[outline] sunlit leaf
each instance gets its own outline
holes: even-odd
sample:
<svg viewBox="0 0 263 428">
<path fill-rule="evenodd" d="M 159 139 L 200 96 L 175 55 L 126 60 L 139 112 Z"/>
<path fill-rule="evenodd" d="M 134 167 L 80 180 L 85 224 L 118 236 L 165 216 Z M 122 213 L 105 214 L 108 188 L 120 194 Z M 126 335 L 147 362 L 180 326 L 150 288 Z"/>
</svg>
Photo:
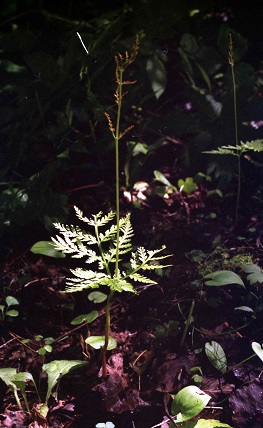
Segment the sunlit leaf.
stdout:
<svg viewBox="0 0 263 428">
<path fill-rule="evenodd" d="M 13 310 L 8 310 L 6 313 L 7 316 L 13 317 L 17 317 L 19 314 L 20 313 L 16 310 L 15 310 L 11 309 Z"/>
<path fill-rule="evenodd" d="M 66 257 L 65 254 L 59 251 L 58 251 L 54 248 L 54 244 L 50 241 L 39 241 L 32 246 L 30 250 L 32 252 L 35 254 L 39 254 L 44 255 L 49 257 L 60 258 L 64 258 Z"/>
<path fill-rule="evenodd" d="M 42 371 L 47 373 L 48 377 L 48 387 L 45 402 L 46 404 L 48 400 L 54 387 L 59 379 L 70 371 L 70 370 L 81 367 L 87 364 L 88 363 L 80 360 L 55 360 L 43 365 L 42 370 Z"/>
<path fill-rule="evenodd" d="M 95 349 L 100 349 L 104 347 L 105 341 L 105 336 L 90 336 L 84 341 Z M 117 347 L 117 342 L 111 337 L 109 337 L 109 340 L 107 350 L 111 350 Z"/>
<path fill-rule="evenodd" d="M 222 373 L 225 373 L 227 369 L 227 361 L 225 353 L 223 349 L 220 344 L 212 340 L 210 344 L 208 341 L 205 345 L 205 352 L 211 364 Z"/>
<path fill-rule="evenodd" d="M 205 393 L 196 386 L 191 385 L 184 388 L 178 392 L 173 400 L 171 408 L 171 414 L 177 416 L 175 422 L 181 422 L 186 421 L 192 418 L 200 413 L 205 407 L 208 403 L 211 397 Z"/>
<path fill-rule="evenodd" d="M 8 307 L 10 306 L 19 305 L 19 301 L 15 298 L 12 296 L 7 296 L 5 300 Z"/>
</svg>

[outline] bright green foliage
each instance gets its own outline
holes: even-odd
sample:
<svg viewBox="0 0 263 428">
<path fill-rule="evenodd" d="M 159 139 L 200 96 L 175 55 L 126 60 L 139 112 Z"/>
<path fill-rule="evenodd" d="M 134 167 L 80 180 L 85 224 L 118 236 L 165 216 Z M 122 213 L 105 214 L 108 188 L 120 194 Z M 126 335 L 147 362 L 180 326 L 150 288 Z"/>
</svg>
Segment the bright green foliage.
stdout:
<svg viewBox="0 0 263 428">
<path fill-rule="evenodd" d="M 223 349 L 220 344 L 212 340 L 210 344 L 208 341 L 205 345 L 205 352 L 211 364 L 222 373 L 225 373 L 227 369 L 227 361 L 225 353 Z"/>
<path fill-rule="evenodd" d="M 90 336 L 84 341 L 95 349 L 102 349 L 105 344 L 105 336 Z M 116 348 L 117 345 L 116 340 L 109 336 L 107 350 L 111 350 L 115 348 Z"/>
<path fill-rule="evenodd" d="M 196 188 L 196 183 L 195 183 L 193 178 L 191 177 L 187 177 L 185 180 L 181 179 L 178 180 L 178 185 L 181 191 L 182 191 L 187 194 L 193 194 Z"/>
<path fill-rule="evenodd" d="M 81 367 L 87 364 L 88 363 L 78 360 L 55 360 L 43 365 L 42 370 L 42 371 L 47 373 L 48 377 L 48 386 L 45 401 L 45 403 L 43 404 L 47 405 L 48 400 L 51 394 L 52 390 L 57 383 L 59 379 L 63 376 L 67 374 L 73 369 Z"/>
<path fill-rule="evenodd" d="M 183 422 L 188 420 L 194 417 L 200 413 L 205 407 L 208 403 L 210 401 L 211 397 L 198 388 L 197 386 L 192 385 L 182 389 L 178 392 L 173 400 L 171 408 L 171 414 L 177 416 L 175 422 Z"/>
<path fill-rule="evenodd" d="M 33 378 L 31 374 L 27 372 L 23 372 L 17 373 L 16 369 L 14 368 L 4 368 L 0 369 L 0 377 L 13 392 L 18 406 L 22 411 L 22 406 L 18 395 L 18 391 L 19 389 L 24 400 L 27 410 L 28 411 L 29 411 L 28 400 L 27 402 L 26 391 L 26 382 L 28 381 L 32 381 L 37 391 L 36 385 Z"/>
<path fill-rule="evenodd" d="M 150 284 L 154 284 L 156 282 L 146 276 L 137 272 L 140 270 L 147 271 L 167 267 L 168 265 L 159 264 L 159 262 L 169 256 L 158 256 L 157 254 L 164 250 L 164 245 L 161 249 L 155 250 L 147 250 L 140 246 L 136 252 L 132 252 L 132 248 L 131 239 L 133 235 L 133 231 L 130 220 L 130 213 L 120 219 L 119 226 L 120 233 L 119 238 L 118 254 L 123 255 L 127 253 L 131 253 L 130 260 L 130 268 L 126 270 L 120 270 L 117 275 L 111 274 L 112 266 L 116 261 L 116 246 L 117 225 L 113 224 L 107 229 L 104 228 L 115 218 L 115 213 L 111 212 L 105 215 L 101 213 L 94 215 L 90 218 L 84 217 L 82 212 L 75 206 L 76 215 L 79 219 L 94 229 L 94 233 L 89 233 L 82 230 L 77 226 L 69 225 L 71 226 L 56 223 L 55 226 L 63 237 L 59 236 L 52 238 L 55 245 L 56 250 L 61 251 L 66 254 L 70 254 L 74 258 L 80 258 L 84 257 L 87 264 L 95 264 L 95 270 L 80 268 L 70 270 L 76 278 L 68 278 L 66 292 L 74 292 L 89 288 L 97 288 L 104 285 L 109 287 L 111 291 L 118 292 L 127 291 L 137 293 L 132 283 L 128 282 L 128 278 L 134 281 Z M 95 246 L 97 251 L 93 250 L 91 246 Z"/>
<path fill-rule="evenodd" d="M 246 143 L 242 142 L 238 145 L 234 146 L 230 145 L 226 146 L 222 146 L 215 150 L 208 151 L 204 151 L 204 153 L 212 154 L 227 155 L 231 155 L 238 156 L 242 154 L 251 150 L 257 152 L 262 152 L 263 150 L 263 140 L 261 139 L 257 139 L 259 140 L 254 140 Z"/>
<path fill-rule="evenodd" d="M 10 309 L 11 306 L 19 305 L 19 302 L 15 297 L 11 296 L 7 296 L 5 299 L 5 305 L 0 305 L 0 319 L 4 320 L 6 316 L 12 317 L 16 317 L 20 314 L 19 313 L 18 311 L 14 309 Z"/>
<path fill-rule="evenodd" d="M 195 417 L 202 412 L 210 400 L 212 398 L 196 386 L 191 385 L 184 388 L 177 393 L 173 399 L 171 410 L 171 414 L 176 416 L 174 419 L 174 423 L 170 422 L 169 427 L 172 428 L 176 425 L 177 426 L 181 426 L 189 428 L 231 428 L 228 424 L 225 424 L 213 419 L 201 419 L 189 422 L 185 424 L 183 422 L 187 421 Z"/>
<path fill-rule="evenodd" d="M 40 406 L 39 411 L 42 415 L 42 416 L 46 417 L 49 409 L 48 406 L 48 400 L 51 394 L 52 390 L 62 376 L 66 374 L 71 370 L 75 368 L 83 366 L 87 364 L 87 362 L 76 360 L 54 360 L 47 364 L 43 364 L 42 371 L 47 373 L 48 377 L 48 386 L 46 395 L 45 402 Z M 26 387 L 28 381 L 32 382 L 36 390 L 40 402 L 41 401 L 39 395 L 37 387 L 33 377 L 30 372 L 19 372 L 18 374 L 15 368 L 0 368 L 0 377 L 13 392 L 16 401 L 19 408 L 22 410 L 22 406 L 18 394 L 18 390 L 19 390 L 23 398 L 28 412 L 30 412 L 29 405 L 27 400 Z"/>
</svg>

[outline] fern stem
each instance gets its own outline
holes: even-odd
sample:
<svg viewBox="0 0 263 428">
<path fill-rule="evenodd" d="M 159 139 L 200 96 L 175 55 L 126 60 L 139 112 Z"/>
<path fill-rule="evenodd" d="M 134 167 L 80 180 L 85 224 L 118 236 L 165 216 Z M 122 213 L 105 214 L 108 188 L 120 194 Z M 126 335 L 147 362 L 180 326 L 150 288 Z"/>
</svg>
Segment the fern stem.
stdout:
<svg viewBox="0 0 263 428">
<path fill-rule="evenodd" d="M 120 230 L 119 226 L 120 220 L 120 198 L 119 194 L 120 190 L 120 182 L 119 175 L 120 177 L 119 168 L 119 150 L 120 128 L 120 121 L 121 115 L 122 99 L 123 95 L 122 93 L 123 77 L 123 73 L 124 69 L 119 66 L 119 76 L 117 92 L 118 94 L 118 99 L 117 104 L 118 102 L 117 117 L 116 121 L 115 144 L 115 172 L 116 176 L 115 180 L 116 180 L 115 188 L 116 196 L 115 194 L 116 200 L 116 224 L 117 228 L 116 239 L 116 252 L 115 273 L 115 277 L 118 278 L 119 276 L 119 244 Z"/>
<path fill-rule="evenodd" d="M 104 346 L 102 350 L 102 376 L 105 377 L 107 376 L 106 355 L 106 354 L 109 342 L 110 328 L 111 318 L 110 314 L 111 302 L 115 291 L 111 290 L 107 300 L 106 311 L 106 316 L 105 335 L 105 341 Z"/>
</svg>

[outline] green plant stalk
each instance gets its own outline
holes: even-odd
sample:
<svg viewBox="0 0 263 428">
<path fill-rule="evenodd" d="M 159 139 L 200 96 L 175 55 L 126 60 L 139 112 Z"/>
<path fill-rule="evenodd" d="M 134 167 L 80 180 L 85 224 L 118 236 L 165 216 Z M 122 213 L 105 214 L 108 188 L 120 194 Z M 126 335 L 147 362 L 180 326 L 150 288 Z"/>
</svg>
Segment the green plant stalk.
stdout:
<svg viewBox="0 0 263 428">
<path fill-rule="evenodd" d="M 105 341 L 104 346 L 102 350 L 102 376 L 105 377 L 107 376 L 106 355 L 107 349 L 109 341 L 110 329 L 111 317 L 110 312 L 111 306 L 111 302 L 115 291 L 111 290 L 107 300 L 106 309 L 106 316 L 105 335 Z"/>
<path fill-rule="evenodd" d="M 195 305 L 195 301 L 192 301 L 190 309 L 186 323 L 183 333 L 180 343 L 179 348 L 179 352 L 181 352 L 181 350 L 185 342 L 186 336 L 189 329 L 190 323 L 191 325 L 191 320 Z"/>
<path fill-rule="evenodd" d="M 15 388 L 13 388 L 13 391 L 15 399 L 20 410 L 23 410 L 20 400 L 18 396 L 17 389 Z"/>
<path fill-rule="evenodd" d="M 116 237 L 116 256 L 114 277 L 117 279 L 119 278 L 119 246 L 120 230 L 119 226 L 120 220 L 120 198 L 119 194 L 120 190 L 119 171 L 119 151 L 120 129 L 120 124 L 122 101 L 123 94 L 122 92 L 123 78 L 123 74 L 124 68 L 119 67 L 119 76 L 118 87 L 119 99 L 117 113 L 116 126 L 116 130 L 114 135 L 115 143 L 115 176 L 116 184 L 115 182 L 116 214 L 116 224 L 117 228 Z M 102 376 L 105 377 L 107 376 L 106 358 L 106 354 L 108 346 L 109 341 L 110 329 L 111 318 L 110 314 L 111 302 L 115 291 L 111 290 L 107 300 L 106 309 L 105 341 L 104 346 L 102 350 Z"/>
<path fill-rule="evenodd" d="M 230 33 L 229 50 L 229 63 L 231 67 L 231 71 L 233 86 L 233 94 L 234 116 L 235 138 L 235 143 L 237 147 L 239 143 L 238 132 L 237 109 L 237 103 L 236 84 L 234 68 L 234 62 L 233 49 L 232 36 Z M 235 210 L 235 226 L 237 225 L 238 219 L 239 208 L 241 191 L 241 156 L 242 152 L 241 151 L 236 155 L 238 156 L 237 187 L 236 203 Z"/>
</svg>

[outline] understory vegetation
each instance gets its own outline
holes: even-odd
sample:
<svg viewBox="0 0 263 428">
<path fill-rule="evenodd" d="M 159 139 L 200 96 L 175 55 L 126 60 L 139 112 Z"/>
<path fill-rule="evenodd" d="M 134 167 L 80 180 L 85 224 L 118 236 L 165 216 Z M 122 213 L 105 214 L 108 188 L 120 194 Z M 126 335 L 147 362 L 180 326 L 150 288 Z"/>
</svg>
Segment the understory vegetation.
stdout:
<svg viewBox="0 0 263 428">
<path fill-rule="evenodd" d="M 98 2 L 68 0 L 62 5 L 47 0 L 19 2 L 5 0 L 0 27 L 1 71 L 0 213 L 1 263 L 0 316 L 0 427 L 167 428 L 256 428 L 262 426 L 263 321 L 263 238 L 262 227 L 263 205 L 263 91 L 262 69 L 263 47 L 260 31 L 260 0 L 252 12 L 252 5 L 236 6 L 235 2 L 129 0 L 106 6 Z"/>
</svg>

